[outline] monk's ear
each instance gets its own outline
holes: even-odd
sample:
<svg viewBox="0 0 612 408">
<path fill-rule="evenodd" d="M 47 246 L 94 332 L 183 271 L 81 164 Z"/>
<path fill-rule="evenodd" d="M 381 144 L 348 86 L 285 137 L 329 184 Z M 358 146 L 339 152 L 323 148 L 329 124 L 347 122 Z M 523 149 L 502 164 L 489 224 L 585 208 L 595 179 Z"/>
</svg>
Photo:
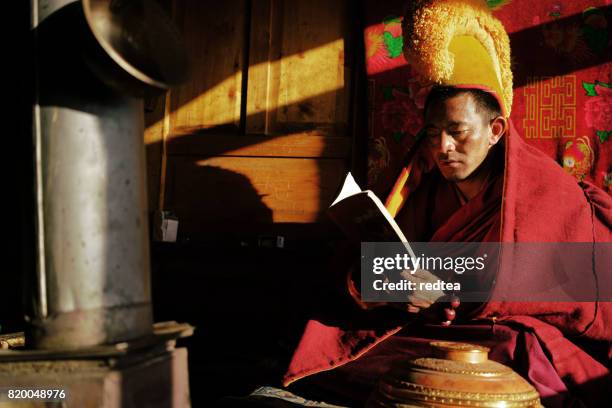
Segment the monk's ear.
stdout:
<svg viewBox="0 0 612 408">
<path fill-rule="evenodd" d="M 492 120 L 490 126 L 491 132 L 489 136 L 489 147 L 490 147 L 496 144 L 506 132 L 508 128 L 508 119 L 502 116 L 498 116 Z"/>
</svg>

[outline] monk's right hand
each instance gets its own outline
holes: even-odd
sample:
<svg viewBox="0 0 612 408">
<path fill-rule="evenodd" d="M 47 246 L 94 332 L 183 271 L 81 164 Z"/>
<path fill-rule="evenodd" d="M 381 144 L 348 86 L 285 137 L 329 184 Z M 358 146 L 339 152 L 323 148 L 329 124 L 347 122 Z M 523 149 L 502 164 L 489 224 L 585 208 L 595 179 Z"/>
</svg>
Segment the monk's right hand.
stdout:
<svg viewBox="0 0 612 408">
<path fill-rule="evenodd" d="M 440 290 L 430 290 L 422 289 L 427 286 L 427 283 L 436 283 L 439 279 L 435 274 L 423 269 L 418 269 L 415 271 L 409 270 L 405 270 L 400 273 L 400 275 L 405 281 L 413 282 L 416 289 L 410 292 L 407 296 L 406 303 L 394 303 L 392 306 L 401 308 L 410 313 L 418 313 L 430 308 L 433 304 L 446 298 L 446 294 Z"/>
</svg>

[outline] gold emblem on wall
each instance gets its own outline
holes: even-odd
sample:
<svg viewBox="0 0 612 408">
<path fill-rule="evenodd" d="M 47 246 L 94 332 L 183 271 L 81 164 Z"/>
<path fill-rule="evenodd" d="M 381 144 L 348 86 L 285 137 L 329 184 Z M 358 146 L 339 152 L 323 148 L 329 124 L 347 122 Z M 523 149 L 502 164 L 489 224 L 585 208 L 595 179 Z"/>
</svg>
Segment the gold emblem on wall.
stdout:
<svg viewBox="0 0 612 408">
<path fill-rule="evenodd" d="M 528 85 L 523 88 L 523 95 L 525 99 L 525 111 L 523 125 L 525 138 L 541 138 L 545 139 L 558 138 L 575 138 L 576 126 L 576 75 L 566 75 L 553 77 L 529 77 Z"/>
</svg>

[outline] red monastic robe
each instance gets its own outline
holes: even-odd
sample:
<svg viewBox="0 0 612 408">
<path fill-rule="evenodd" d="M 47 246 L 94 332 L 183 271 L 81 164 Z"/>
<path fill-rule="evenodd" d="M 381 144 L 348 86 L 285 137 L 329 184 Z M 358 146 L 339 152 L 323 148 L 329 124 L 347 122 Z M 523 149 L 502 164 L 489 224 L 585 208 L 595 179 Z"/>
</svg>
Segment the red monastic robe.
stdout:
<svg viewBox="0 0 612 408">
<path fill-rule="evenodd" d="M 381 309 L 366 311 L 354 307 L 345 320 L 310 319 L 295 351 L 284 379 L 285 387 L 303 378 L 295 386 L 312 384 L 328 392 L 321 395 L 339 396 L 340 401 L 364 402 L 376 381 L 395 361 L 427 354 L 429 340 L 446 339 L 482 344 L 491 348 L 490 357 L 513 368 L 529 380 L 537 389 L 547 405 L 561 406 L 569 401 L 585 401 L 590 405 L 600 403 L 610 385 L 610 345 L 612 341 L 612 303 L 598 301 L 563 303 L 507 302 L 497 301 L 483 304 L 472 313 L 469 320 L 447 327 L 418 324 L 418 318 L 409 316 L 398 319 L 394 312 Z M 402 218 L 427 220 L 428 225 L 417 225 L 417 231 L 407 231 L 409 240 L 425 235 L 430 241 L 460 242 L 612 242 L 612 197 L 588 183 L 580 185 L 549 157 L 523 142 L 512 125 L 504 140 L 504 163 L 497 177 L 493 177 L 479 194 L 463 206 L 453 201 L 451 193 L 443 206 L 426 199 L 443 192 L 449 187 L 442 182 L 431 183 L 431 177 L 424 177 L 431 185 L 425 193 L 412 197 L 397 218 L 402 226 Z M 523 273 L 532 273 L 516 265 L 508 265 L 496 278 L 494 293 L 503 293 Z M 593 279 L 593 286 L 611 284 L 611 264 L 603 265 L 586 265 L 584 279 Z M 555 281 L 554 271 L 542 271 L 535 279 L 542 281 Z M 426 208 L 430 211 L 428 217 L 410 215 Z"/>
</svg>

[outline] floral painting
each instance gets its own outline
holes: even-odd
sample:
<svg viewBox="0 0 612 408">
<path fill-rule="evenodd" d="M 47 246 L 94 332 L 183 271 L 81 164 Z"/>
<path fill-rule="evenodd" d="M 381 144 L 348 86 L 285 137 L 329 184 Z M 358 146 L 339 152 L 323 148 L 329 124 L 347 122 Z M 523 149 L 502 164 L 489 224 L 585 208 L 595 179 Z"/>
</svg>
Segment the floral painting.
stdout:
<svg viewBox="0 0 612 408">
<path fill-rule="evenodd" d="M 583 86 L 589 97 L 584 105 L 585 119 L 587 126 L 595 130 L 599 140 L 602 143 L 606 142 L 609 138 L 612 131 L 612 90 L 610 84 L 597 81 L 593 83 L 582 82 Z"/>
</svg>

